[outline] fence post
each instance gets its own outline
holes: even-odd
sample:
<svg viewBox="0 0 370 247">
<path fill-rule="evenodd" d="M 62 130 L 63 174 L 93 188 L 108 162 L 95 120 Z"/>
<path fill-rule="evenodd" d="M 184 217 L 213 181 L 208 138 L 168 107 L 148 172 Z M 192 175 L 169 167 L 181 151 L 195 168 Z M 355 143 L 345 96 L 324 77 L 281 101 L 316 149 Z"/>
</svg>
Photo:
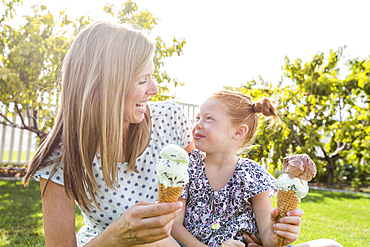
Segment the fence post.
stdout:
<svg viewBox="0 0 370 247">
<path fill-rule="evenodd" d="M 1 146 L 0 151 L 0 163 L 3 163 L 4 159 L 4 152 L 5 146 L 6 130 L 6 125 L 3 125 L 2 136 L 0 146 Z M 5 108 L 4 114 L 6 117 L 7 110 L 8 110 L 6 105 Z M 5 119 L 4 120 L 5 122 Z"/>
<path fill-rule="evenodd" d="M 10 144 L 9 150 L 8 163 L 11 164 L 13 159 L 13 150 L 14 146 L 15 132 L 15 128 L 13 127 L 11 131 L 11 135 Z M 16 123 L 16 120 L 17 116 L 15 112 L 13 114 L 13 123 Z"/>
<path fill-rule="evenodd" d="M 20 132 L 19 140 L 18 151 L 17 164 L 21 164 L 22 162 L 22 155 L 23 139 L 24 129 L 21 129 Z M 25 112 L 22 112 L 22 116 L 24 120 Z"/>
</svg>

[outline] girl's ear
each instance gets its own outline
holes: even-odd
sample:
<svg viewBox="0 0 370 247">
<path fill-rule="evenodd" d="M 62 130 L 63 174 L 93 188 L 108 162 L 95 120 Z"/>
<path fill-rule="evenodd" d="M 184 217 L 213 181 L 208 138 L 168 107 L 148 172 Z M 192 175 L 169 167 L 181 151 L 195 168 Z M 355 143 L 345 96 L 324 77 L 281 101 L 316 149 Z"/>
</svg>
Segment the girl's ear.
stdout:
<svg viewBox="0 0 370 247">
<path fill-rule="evenodd" d="M 233 137 L 233 139 L 237 140 L 240 139 L 244 138 L 247 133 L 249 129 L 247 125 L 246 124 L 242 124 L 237 127 Z"/>
</svg>

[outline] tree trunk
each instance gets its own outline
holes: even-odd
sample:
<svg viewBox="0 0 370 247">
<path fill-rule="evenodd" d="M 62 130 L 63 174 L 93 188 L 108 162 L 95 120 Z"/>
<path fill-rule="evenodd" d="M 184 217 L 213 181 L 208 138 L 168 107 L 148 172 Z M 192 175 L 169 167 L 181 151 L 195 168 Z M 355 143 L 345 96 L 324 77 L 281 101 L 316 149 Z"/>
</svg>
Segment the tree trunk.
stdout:
<svg viewBox="0 0 370 247">
<path fill-rule="evenodd" d="M 328 186 L 332 186 L 334 181 L 334 177 L 335 163 L 336 159 L 333 157 L 331 157 L 331 159 L 330 157 L 328 161 L 327 159 L 328 165 L 328 169 L 327 180 L 327 184 Z"/>
</svg>

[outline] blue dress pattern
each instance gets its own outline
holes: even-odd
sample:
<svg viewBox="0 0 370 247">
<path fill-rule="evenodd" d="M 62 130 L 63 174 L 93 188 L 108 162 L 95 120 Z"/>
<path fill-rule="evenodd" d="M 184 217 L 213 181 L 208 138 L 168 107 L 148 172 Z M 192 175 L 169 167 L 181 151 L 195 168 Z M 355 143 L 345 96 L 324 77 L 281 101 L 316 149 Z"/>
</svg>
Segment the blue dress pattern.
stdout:
<svg viewBox="0 0 370 247">
<path fill-rule="evenodd" d="M 191 132 L 192 128 L 191 123 L 184 114 L 182 108 L 177 104 L 170 102 L 149 102 L 149 106 L 152 123 L 152 130 L 149 144 L 145 151 L 137 158 L 136 166 L 139 173 L 131 172 L 127 172 L 127 162 L 120 164 L 118 170 L 118 187 L 114 190 L 107 188 L 102 175 L 102 170 L 100 160 L 100 156 L 96 155 L 93 162 L 93 170 L 100 189 L 101 190 L 97 197 L 98 203 L 102 210 L 100 210 L 95 204 L 90 213 L 80 207 L 84 219 L 84 224 L 77 234 L 78 246 L 83 246 L 94 238 L 106 228 L 111 223 L 116 220 L 128 209 L 141 200 L 152 202 L 157 201 L 158 193 L 158 178 L 155 169 L 155 164 L 159 157 L 159 152 L 168 144 L 176 144 L 184 148 L 187 147 L 192 140 L 192 136 Z M 34 177 L 48 179 L 53 166 L 48 166 L 37 171 Z M 51 180 L 59 184 L 64 185 L 63 178 L 63 166 L 61 165 L 57 170 Z M 57 150 L 53 152 L 52 158 L 59 156 L 62 150 Z"/>
<path fill-rule="evenodd" d="M 276 194 L 275 179 L 267 170 L 257 163 L 249 159 L 239 158 L 233 175 L 225 187 L 218 191 L 214 191 L 209 184 L 205 171 L 204 162 L 205 154 L 196 149 L 190 153 L 190 161 L 188 169 L 189 175 L 189 182 L 184 189 L 180 197 L 187 200 L 184 224 L 185 228 L 195 237 L 200 241 L 208 246 L 219 246 L 228 239 L 235 239 L 243 242 L 241 233 L 244 231 L 259 236 L 256 221 L 251 202 L 251 198 L 265 191 L 269 191 L 270 198 Z"/>
</svg>

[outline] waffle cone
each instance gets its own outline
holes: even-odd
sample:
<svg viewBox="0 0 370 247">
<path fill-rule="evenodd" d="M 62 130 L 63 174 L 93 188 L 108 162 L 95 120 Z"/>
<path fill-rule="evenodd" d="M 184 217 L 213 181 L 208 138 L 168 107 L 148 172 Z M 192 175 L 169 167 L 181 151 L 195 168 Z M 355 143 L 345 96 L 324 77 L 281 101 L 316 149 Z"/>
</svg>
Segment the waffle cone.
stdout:
<svg viewBox="0 0 370 247">
<path fill-rule="evenodd" d="M 281 218 L 286 216 L 288 212 L 292 210 L 297 209 L 299 202 L 298 198 L 295 196 L 295 192 L 292 190 L 287 191 L 281 190 L 279 190 L 277 196 L 277 207 L 279 211 L 279 214 L 277 218 L 277 222 L 281 222 L 280 221 Z M 284 237 L 282 237 L 278 235 L 278 240 L 277 247 L 281 247 L 284 240 Z"/>
<path fill-rule="evenodd" d="M 164 202 L 176 202 L 178 199 L 184 187 L 167 187 L 167 188 L 161 183 L 159 183 L 158 197 L 158 201 L 159 203 Z"/>
</svg>

